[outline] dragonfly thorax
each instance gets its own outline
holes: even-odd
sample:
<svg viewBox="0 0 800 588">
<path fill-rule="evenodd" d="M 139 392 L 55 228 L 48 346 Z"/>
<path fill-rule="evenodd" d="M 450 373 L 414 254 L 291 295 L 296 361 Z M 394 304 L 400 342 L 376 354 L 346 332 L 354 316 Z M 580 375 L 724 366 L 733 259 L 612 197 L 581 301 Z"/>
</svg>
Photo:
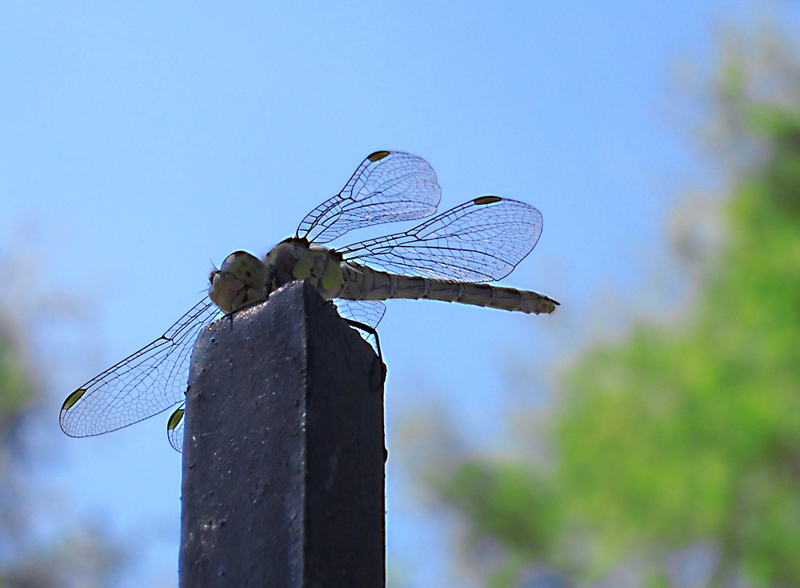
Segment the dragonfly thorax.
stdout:
<svg viewBox="0 0 800 588">
<path fill-rule="evenodd" d="M 279 244 L 270 251 L 265 258 L 266 263 L 272 283 L 271 292 L 292 281 L 305 279 L 310 281 L 325 299 L 329 300 L 336 297 L 342 290 L 344 286 L 344 276 L 340 267 L 341 257 L 332 250 L 324 248 L 311 248 L 305 239 L 287 239 Z"/>
<path fill-rule="evenodd" d="M 340 267 L 341 258 L 334 251 L 323 248 L 310 248 L 305 240 L 288 239 L 272 249 L 262 261 L 246 251 L 238 251 L 231 254 L 226 258 L 219 269 L 211 273 L 210 280 L 209 296 L 220 309 L 227 313 L 231 313 L 251 303 L 265 300 L 271 292 L 292 281 L 308 279 L 326 300 L 334 298 L 343 291 L 345 278 Z"/>
</svg>

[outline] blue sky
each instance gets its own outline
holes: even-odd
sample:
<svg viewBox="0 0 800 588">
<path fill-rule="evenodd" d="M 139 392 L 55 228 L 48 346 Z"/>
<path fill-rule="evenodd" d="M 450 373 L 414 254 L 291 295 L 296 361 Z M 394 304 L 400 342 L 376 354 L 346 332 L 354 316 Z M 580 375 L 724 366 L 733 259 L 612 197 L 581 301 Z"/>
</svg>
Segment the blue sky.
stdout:
<svg viewBox="0 0 800 588">
<path fill-rule="evenodd" d="M 529 202 L 543 211 L 545 228 L 537 248 L 503 283 L 548 294 L 563 303 L 554 316 L 535 317 L 429 302 L 392 302 L 380 330 L 389 372 L 386 394 L 389 449 L 399 424 L 423 410 L 442 409 L 472 450 L 488 453 L 506 449 L 508 415 L 543 401 L 556 368 L 574 356 L 582 342 L 648 308 L 643 300 L 670 296 L 652 281 L 667 257 L 667 218 L 698 171 L 674 106 L 680 93 L 670 71 L 685 58 L 708 67 L 721 29 L 761 13 L 762 5 L 703 0 L 696 2 L 539 3 L 529 2 L 282 3 L 28 2 L 4 5 L 0 36 L 0 252 L 7 259 L 35 259 L 31 289 L 5 293 L 70 299 L 78 305 L 68 327 L 44 324 L 38 358 L 50 390 L 52 419 L 43 427 L 52 461 L 44 477 L 75 517 L 95 517 L 138 545 L 138 558 L 122 585 L 174 585 L 179 526 L 180 458 L 165 442 L 165 416 L 99 438 L 71 440 L 57 432 L 56 410 L 66 394 L 90 377 L 153 339 L 205 294 L 208 272 L 234 249 L 263 253 L 292 232 L 308 210 L 338 191 L 364 156 L 378 149 L 406 150 L 428 159 L 440 177 L 443 210 L 481 194 L 492 193 Z M 449 546 L 455 537 L 450 516 L 434 517 L 399 460 L 388 461 L 388 550 L 412 586 L 471 586 L 470 579 L 451 570 Z M 509 371 L 521 364 L 537 378 L 523 393 L 509 393 Z"/>
</svg>

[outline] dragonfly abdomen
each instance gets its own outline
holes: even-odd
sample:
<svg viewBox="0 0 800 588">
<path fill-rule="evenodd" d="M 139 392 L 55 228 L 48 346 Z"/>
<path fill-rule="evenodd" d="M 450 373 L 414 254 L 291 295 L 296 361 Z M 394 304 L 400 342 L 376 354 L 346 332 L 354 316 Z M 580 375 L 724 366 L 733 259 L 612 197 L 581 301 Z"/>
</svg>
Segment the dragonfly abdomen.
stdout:
<svg viewBox="0 0 800 588">
<path fill-rule="evenodd" d="M 536 314 L 552 312 L 558 304 L 555 300 L 535 292 L 484 284 L 451 281 L 405 276 L 377 271 L 367 267 L 351 264 L 346 272 L 346 285 L 338 297 L 355 300 L 418 299 L 427 299 L 468 304 L 505 310 Z"/>
<path fill-rule="evenodd" d="M 486 284 L 464 283 L 423 279 L 427 284 L 426 292 L 420 298 L 468 304 L 504 310 L 538 314 L 553 312 L 557 303 L 553 300 L 536 292 L 519 290 L 512 288 L 495 286 Z M 415 296 L 397 296 L 402 298 Z"/>
</svg>

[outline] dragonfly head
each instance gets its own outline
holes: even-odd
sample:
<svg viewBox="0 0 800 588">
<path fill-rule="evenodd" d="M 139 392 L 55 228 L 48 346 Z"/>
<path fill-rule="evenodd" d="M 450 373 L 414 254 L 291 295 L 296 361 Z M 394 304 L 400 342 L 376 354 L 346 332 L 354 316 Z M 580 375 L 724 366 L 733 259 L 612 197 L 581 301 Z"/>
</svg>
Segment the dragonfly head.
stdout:
<svg viewBox="0 0 800 588">
<path fill-rule="evenodd" d="M 266 299 L 268 294 L 267 287 L 269 280 L 269 273 L 264 263 L 256 257 L 244 251 L 237 251 L 226 257 L 219 270 L 212 271 L 209 278 L 210 282 L 209 296 L 222 311 L 228 313 L 234 312 L 250 303 Z"/>
</svg>

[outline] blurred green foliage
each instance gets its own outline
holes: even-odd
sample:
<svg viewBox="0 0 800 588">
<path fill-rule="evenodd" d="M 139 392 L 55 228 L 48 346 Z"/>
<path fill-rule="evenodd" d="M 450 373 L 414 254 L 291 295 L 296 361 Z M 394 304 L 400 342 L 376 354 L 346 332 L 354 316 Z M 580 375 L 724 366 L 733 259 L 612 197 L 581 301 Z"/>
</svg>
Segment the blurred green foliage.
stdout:
<svg viewBox="0 0 800 588">
<path fill-rule="evenodd" d="M 507 561 L 516 561 L 516 572 L 527 563 L 557 565 L 573 578 L 597 578 L 626 561 L 650 562 L 650 586 L 669 586 L 665 571 L 670 554 L 702 542 L 714 545 L 720 556 L 709 585 L 719 586 L 737 574 L 760 586 L 800 586 L 800 93 L 774 101 L 759 94 L 754 70 L 732 58 L 724 65 L 717 89 L 717 107 L 733 132 L 731 140 L 748 145 L 746 165 L 729 170 L 734 187 L 719 214 L 725 239 L 711 255 L 695 260 L 702 277 L 690 310 L 672 324 L 637 324 L 621 341 L 594 346 L 563 374 L 558 387 L 558 408 L 552 432 L 558 458 L 552 473 L 544 474 L 528 464 L 474 460 L 458 466 L 453 475 L 434 481 L 440 496 L 458 507 L 469 521 L 472 539 L 492 536 L 510 556 L 489 581 L 492 586 L 513 586 L 517 575 L 508 571 Z M 791 55 L 781 64 L 792 63 L 794 75 L 800 80 L 800 63 Z"/>
<path fill-rule="evenodd" d="M 519 551 L 521 555 L 532 558 L 546 558 L 551 556 L 553 547 L 551 539 L 559 530 L 561 524 L 555 504 L 551 480 L 526 466 L 511 462 L 496 462 L 490 464 L 478 461 L 469 461 L 462 464 L 452 477 L 438 476 L 429 480 L 438 490 L 442 497 L 460 505 L 465 513 L 483 533 L 489 533 L 496 538 L 509 550 Z M 472 540 L 478 540 L 480 536 L 473 536 Z"/>
<path fill-rule="evenodd" d="M 489 586 L 500 588 L 513 585 L 521 566 L 528 561 L 555 561 L 560 555 L 555 539 L 560 533 L 562 522 L 552 477 L 531 469 L 528 465 L 507 461 L 492 461 L 469 460 L 460 464 L 453 475 L 432 473 L 427 476 L 428 482 L 441 498 L 457 506 L 471 522 L 471 531 L 467 541 L 472 548 L 485 536 L 490 536 L 501 544 L 505 554 L 504 560 L 494 571 L 488 582 Z"/>
<path fill-rule="evenodd" d="M 0 316 L 0 588 L 59 588 L 75 586 L 98 588 L 112 585 L 119 574 L 123 558 L 122 548 L 108 536 L 107 530 L 97 525 L 86 525 L 65 529 L 61 537 L 45 540 L 35 531 L 40 520 L 60 515 L 47 508 L 47 495 L 29 478 L 30 468 L 37 457 L 28 448 L 26 422 L 35 417 L 42 401 L 41 388 L 32 375 L 33 371 L 23 355 L 25 344 L 18 331 L 12 328 L 9 321 Z"/>
<path fill-rule="evenodd" d="M 24 369 L 16 347 L 13 340 L 4 333 L 0 332 L 0 418 L 17 412 L 23 409 L 25 403 L 30 401 L 34 395 L 34 390 Z M 0 433 L 5 429 L 0 424 Z"/>
</svg>

